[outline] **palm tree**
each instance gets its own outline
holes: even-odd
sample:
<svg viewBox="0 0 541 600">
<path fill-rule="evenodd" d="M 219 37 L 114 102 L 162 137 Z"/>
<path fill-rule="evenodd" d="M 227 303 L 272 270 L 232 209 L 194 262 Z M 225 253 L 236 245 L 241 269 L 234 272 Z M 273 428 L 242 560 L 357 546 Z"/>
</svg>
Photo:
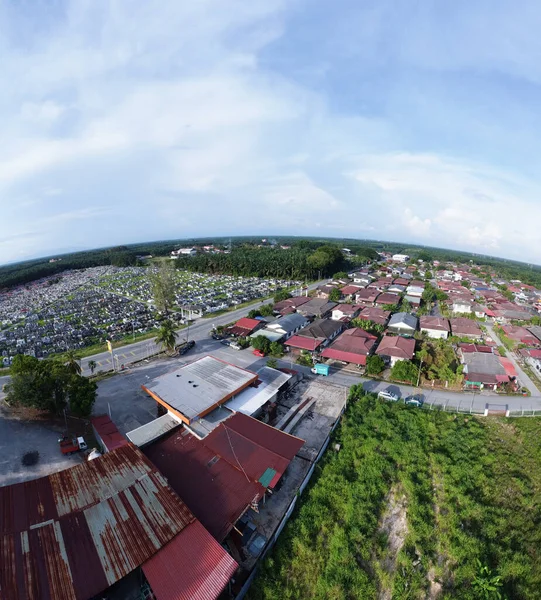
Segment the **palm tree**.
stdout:
<svg viewBox="0 0 541 600">
<path fill-rule="evenodd" d="M 173 353 L 175 349 L 176 345 L 176 334 L 173 323 L 169 320 L 164 320 L 159 330 L 155 339 L 156 343 L 161 344 L 164 348 L 166 352 Z"/>
<path fill-rule="evenodd" d="M 92 376 L 94 372 L 94 371 L 97 366 L 97 364 L 94 360 L 90 360 L 88 363 L 88 368 L 90 369 Z"/>
<path fill-rule="evenodd" d="M 65 364 L 69 371 L 70 372 L 75 375 L 80 375 L 82 370 L 79 361 L 79 359 L 75 351 L 69 349 L 64 355 Z"/>
</svg>

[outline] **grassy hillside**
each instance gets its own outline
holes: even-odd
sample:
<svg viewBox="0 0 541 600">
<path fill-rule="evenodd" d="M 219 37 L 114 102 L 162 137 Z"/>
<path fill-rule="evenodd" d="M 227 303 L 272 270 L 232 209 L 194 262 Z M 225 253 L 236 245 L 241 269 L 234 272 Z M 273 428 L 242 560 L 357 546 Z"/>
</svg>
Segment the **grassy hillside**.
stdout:
<svg viewBox="0 0 541 600">
<path fill-rule="evenodd" d="M 417 598 L 466 599 L 486 598 L 541 599 L 541 421 L 531 419 L 513 420 L 480 419 L 426 411 L 383 402 L 352 387 L 352 400 L 333 441 L 341 444 L 340 452 L 328 451 L 320 463 L 310 485 L 272 552 L 268 556 L 248 596 L 253 600 L 320 599 L 413 599 Z"/>
</svg>

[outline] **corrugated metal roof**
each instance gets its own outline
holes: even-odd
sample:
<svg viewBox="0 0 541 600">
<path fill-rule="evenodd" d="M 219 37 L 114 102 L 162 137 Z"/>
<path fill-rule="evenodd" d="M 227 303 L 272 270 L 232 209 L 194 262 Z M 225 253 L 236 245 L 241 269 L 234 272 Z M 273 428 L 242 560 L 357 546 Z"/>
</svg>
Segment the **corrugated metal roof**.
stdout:
<svg viewBox="0 0 541 600">
<path fill-rule="evenodd" d="M 0 589 L 2 598 L 17 598 L 64 600 L 83 600 L 96 595 L 146 561 L 195 518 L 169 486 L 164 478 L 136 447 L 129 444 L 91 461 L 37 480 L 0 488 Z"/>
<path fill-rule="evenodd" d="M 237 413 L 221 424 L 205 438 L 204 444 L 233 465 L 238 465 L 251 479 L 259 480 L 268 467 L 273 469 L 281 476 L 285 471 L 291 461 L 303 445 L 304 441 L 265 424 L 241 413 Z"/>
<path fill-rule="evenodd" d="M 313 351 L 322 344 L 324 340 L 319 340 L 312 338 L 307 338 L 297 335 L 295 335 L 285 342 L 285 345 L 306 350 Z"/>
<path fill-rule="evenodd" d="M 168 413 L 146 424 L 131 431 L 126 434 L 129 440 L 137 446 L 141 447 L 157 439 L 181 425 L 180 420 L 170 413 Z"/>
<path fill-rule="evenodd" d="M 215 600 L 225 587 L 238 566 L 234 560 L 206 530 L 198 521 L 194 521 L 184 529 L 170 542 L 143 565 L 143 571 L 157 600 Z"/>
<path fill-rule="evenodd" d="M 266 491 L 263 486 L 249 478 L 237 467 L 232 466 L 228 461 L 220 457 L 186 429 L 167 434 L 159 440 L 145 447 L 143 451 L 165 476 L 175 491 L 179 494 L 190 509 L 208 531 L 221 543 L 236 522 L 254 500 L 259 501 Z"/>
<path fill-rule="evenodd" d="M 226 406 L 229 410 L 241 412 L 248 415 L 252 415 L 268 401 L 275 396 L 277 392 L 292 376 L 272 368 L 264 367 L 257 372 L 260 382 L 257 388 L 248 388 L 236 397 L 227 402 Z"/>
</svg>

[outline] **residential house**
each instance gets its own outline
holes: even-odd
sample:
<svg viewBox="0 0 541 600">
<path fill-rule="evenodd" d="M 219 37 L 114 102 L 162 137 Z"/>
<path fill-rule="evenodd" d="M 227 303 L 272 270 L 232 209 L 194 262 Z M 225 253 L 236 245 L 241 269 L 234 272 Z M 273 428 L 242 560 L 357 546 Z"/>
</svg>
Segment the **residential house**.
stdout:
<svg viewBox="0 0 541 600">
<path fill-rule="evenodd" d="M 347 301 L 350 301 L 354 298 L 356 293 L 363 289 L 363 286 L 352 285 L 348 285 L 340 289 L 341 295 L 342 298 Z"/>
<path fill-rule="evenodd" d="M 406 286 L 394 283 L 388 287 L 387 291 L 390 293 L 394 293 L 401 294 L 405 292 Z"/>
<path fill-rule="evenodd" d="M 306 350 L 314 352 L 323 348 L 339 334 L 343 329 L 343 323 L 327 319 L 318 319 L 306 326 L 284 343 L 291 349 L 300 350 Z"/>
<path fill-rule="evenodd" d="M 457 317 L 449 319 L 451 330 L 451 335 L 459 337 L 466 337 L 474 339 L 482 338 L 482 332 L 478 324 L 474 321 L 468 318 L 462 317 Z"/>
<path fill-rule="evenodd" d="M 359 313 L 361 307 L 355 305 L 349 304 L 338 304 L 332 311 L 332 320 L 341 321 L 354 319 Z"/>
<path fill-rule="evenodd" d="M 366 365 L 366 358 L 373 350 L 377 342 L 377 337 L 367 332 L 360 328 L 352 328 L 345 331 L 340 335 L 327 347 L 321 353 L 321 357 L 345 362 L 363 366 Z"/>
<path fill-rule="evenodd" d="M 393 254 L 391 258 L 392 261 L 402 263 L 408 262 L 410 258 L 409 255 L 401 254 Z"/>
<path fill-rule="evenodd" d="M 541 326 L 540 326 L 534 325 L 536 326 L 532 326 L 528 327 L 528 331 L 534 335 L 537 339 L 537 340 L 541 341 Z"/>
<path fill-rule="evenodd" d="M 297 312 L 308 318 L 325 318 L 330 315 L 333 308 L 337 306 L 337 303 L 331 302 L 324 298 L 312 298 L 310 301 L 297 308 Z"/>
<path fill-rule="evenodd" d="M 464 370 L 464 383 L 465 387 L 474 387 L 481 388 L 487 386 L 491 386 L 495 391 L 499 385 L 510 382 L 510 377 L 507 371 L 502 358 L 492 353 L 482 352 L 467 352 L 463 354 Z"/>
<path fill-rule="evenodd" d="M 295 312 L 298 307 L 310 301 L 310 298 L 305 296 L 296 296 L 276 303 L 273 307 L 274 312 L 277 312 L 282 314 L 286 311 L 291 312 Z"/>
<path fill-rule="evenodd" d="M 528 349 L 523 349 L 519 350 L 519 352 L 527 364 L 533 368 L 541 379 L 541 349 L 537 348 L 530 348 Z"/>
<path fill-rule="evenodd" d="M 466 300 L 462 300 L 457 298 L 453 300 L 451 308 L 452 312 L 455 313 L 470 314 L 473 312 L 472 307 L 472 303 Z"/>
<path fill-rule="evenodd" d="M 282 317 L 269 324 L 264 328 L 259 330 L 250 336 L 251 337 L 262 335 L 268 338 L 271 342 L 276 341 L 280 341 L 281 342 L 289 338 L 299 331 L 309 323 L 308 319 L 301 314 L 297 313 L 293 313 Z"/>
<path fill-rule="evenodd" d="M 400 360 L 409 360 L 413 359 L 415 350 L 415 340 L 410 338 L 406 338 L 399 336 L 394 336 L 384 335 L 376 350 L 376 354 L 380 356 L 391 366 Z"/>
<path fill-rule="evenodd" d="M 389 320 L 391 312 L 385 311 L 378 307 L 364 307 L 361 311 L 358 316 L 359 319 L 361 319 L 385 326 L 386 326 Z"/>
<path fill-rule="evenodd" d="M 244 317 L 237 321 L 233 326 L 228 329 L 228 332 L 233 335 L 241 337 L 246 337 L 250 335 L 260 329 L 266 324 L 264 320 L 252 319 Z"/>
<path fill-rule="evenodd" d="M 413 336 L 418 327 L 418 318 L 408 313 L 403 312 L 399 312 L 392 315 L 388 325 L 388 331 L 394 333 L 401 335 Z"/>
<path fill-rule="evenodd" d="M 427 316 L 420 316 L 420 329 L 421 333 L 426 333 L 430 338 L 437 339 L 447 339 L 450 332 L 450 327 L 448 319 L 439 317 Z"/>
<path fill-rule="evenodd" d="M 392 305 L 397 306 L 400 301 L 400 295 L 391 293 L 385 292 L 382 293 L 376 298 L 375 303 L 378 306 Z"/>
<path fill-rule="evenodd" d="M 355 295 L 355 300 L 357 304 L 369 305 L 373 305 L 375 301 L 379 294 L 379 292 L 377 289 L 365 288 L 367 289 L 362 289 Z"/>
<path fill-rule="evenodd" d="M 519 343 L 525 344 L 531 346 L 535 346 L 539 345 L 539 341 L 536 336 L 527 329 L 523 327 L 510 325 L 503 325 L 502 329 L 505 335 L 510 339 Z"/>
<path fill-rule="evenodd" d="M 338 286 L 334 285 L 326 284 L 324 285 L 318 286 L 316 295 L 318 298 L 327 299 L 333 289 L 337 289 Z"/>
</svg>

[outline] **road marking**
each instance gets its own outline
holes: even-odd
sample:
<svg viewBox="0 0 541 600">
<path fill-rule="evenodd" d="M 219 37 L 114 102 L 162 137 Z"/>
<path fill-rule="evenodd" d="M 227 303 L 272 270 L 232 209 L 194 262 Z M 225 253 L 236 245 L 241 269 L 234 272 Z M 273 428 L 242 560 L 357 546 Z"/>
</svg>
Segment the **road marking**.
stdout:
<svg viewBox="0 0 541 600">
<path fill-rule="evenodd" d="M 97 365 L 100 366 L 102 366 L 102 362 L 101 361 L 97 361 Z"/>
<path fill-rule="evenodd" d="M 133 356 L 136 356 L 135 352 L 132 351 L 132 352 L 129 353 Z"/>
</svg>

